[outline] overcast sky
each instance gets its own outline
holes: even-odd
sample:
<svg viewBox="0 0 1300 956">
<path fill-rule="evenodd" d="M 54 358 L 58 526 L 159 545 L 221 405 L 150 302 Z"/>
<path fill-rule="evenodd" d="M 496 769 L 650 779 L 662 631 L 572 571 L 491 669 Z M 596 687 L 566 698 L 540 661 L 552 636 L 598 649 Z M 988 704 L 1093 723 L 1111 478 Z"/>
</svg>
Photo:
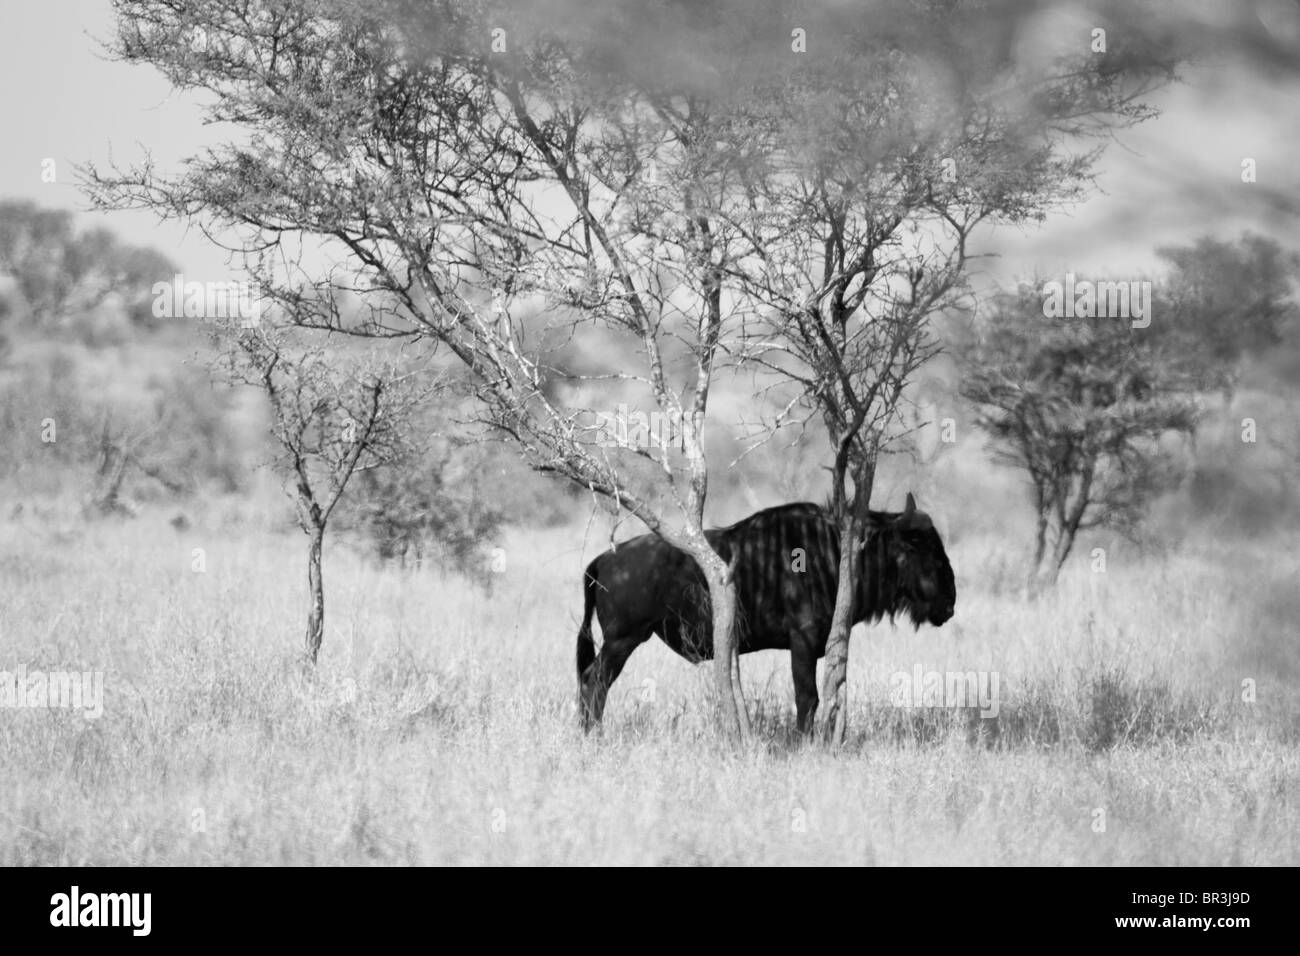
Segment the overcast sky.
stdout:
<svg viewBox="0 0 1300 956">
<path fill-rule="evenodd" d="M 1000 256 L 977 266 L 1003 281 L 1038 270 L 1054 275 L 1070 270 L 1123 277 L 1155 268 L 1154 248 L 1205 233 L 1231 237 L 1248 228 L 1300 246 L 1300 69 L 1265 69 L 1238 50 L 1226 50 L 1215 62 L 1183 70 L 1186 82 L 1167 91 L 1155 102 L 1164 111 L 1158 119 L 1123 134 L 1102 161 L 1099 192 L 1078 207 L 1052 215 L 1043 226 L 983 235 L 975 250 Z M 142 213 L 90 214 L 76 189 L 72 163 L 90 160 L 128 162 L 139 158 L 146 143 L 163 169 L 203 144 L 204 135 L 194 103 L 172 93 L 162 77 L 146 68 L 108 62 L 97 43 L 111 34 L 112 16 L 105 0 L 59 0 L 55 3 L 6 4 L 0 31 L 0 197 L 33 199 L 46 206 L 78 210 L 83 223 L 102 222 L 133 243 L 154 245 L 198 279 L 227 275 L 226 258 L 198 233 Z M 1270 30 L 1291 35 L 1300 30 L 1300 5 L 1293 0 L 1254 0 Z M 1247 156 L 1257 161 L 1258 183 L 1241 183 L 1241 161 Z M 57 160 L 57 183 L 41 182 L 41 162 L 49 156 Z"/>
</svg>

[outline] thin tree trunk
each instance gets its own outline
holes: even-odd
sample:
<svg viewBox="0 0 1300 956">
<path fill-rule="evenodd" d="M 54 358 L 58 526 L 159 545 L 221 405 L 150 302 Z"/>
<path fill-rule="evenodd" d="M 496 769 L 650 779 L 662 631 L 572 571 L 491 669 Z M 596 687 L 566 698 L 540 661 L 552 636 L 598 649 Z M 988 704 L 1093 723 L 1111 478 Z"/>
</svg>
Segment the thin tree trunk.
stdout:
<svg viewBox="0 0 1300 956">
<path fill-rule="evenodd" d="M 714 656 L 713 664 L 719 723 L 724 735 L 745 740 L 749 738 L 751 730 L 738 678 L 738 664 L 735 631 L 737 596 L 733 571 L 710 548 L 708 554 L 693 556 L 703 569 L 709 592 Z"/>
<path fill-rule="evenodd" d="M 1038 577 L 1039 590 L 1055 587 L 1062 569 L 1073 548 L 1083 518 L 1089 503 L 1096 465 L 1094 457 L 1079 478 L 1079 487 L 1074 499 L 1067 509 L 1064 505 L 1058 509 L 1058 526 L 1051 554 L 1045 567 L 1040 565 Z"/>
<path fill-rule="evenodd" d="M 309 532 L 308 572 L 310 607 L 307 624 L 305 644 L 306 656 L 310 664 L 315 664 L 323 637 L 324 615 L 324 597 L 322 571 L 322 558 L 324 527 L 318 527 Z"/>
<path fill-rule="evenodd" d="M 1033 562 L 1029 575 L 1028 586 L 1030 599 L 1035 600 L 1056 585 L 1059 576 L 1060 566 L 1055 559 L 1060 548 L 1063 537 L 1067 533 L 1066 529 L 1059 527 L 1053 528 L 1049 516 L 1040 516 L 1040 529 Z"/>
<path fill-rule="evenodd" d="M 1050 523 L 1045 515 L 1039 515 L 1033 560 L 1029 571 L 1027 584 L 1029 599 L 1036 599 L 1042 592 L 1055 584 L 1055 573 L 1051 571 L 1050 565 L 1047 561 L 1047 537 Z"/>
<path fill-rule="evenodd" d="M 752 729 L 749 719 L 741 681 L 740 660 L 740 655 L 738 646 L 733 649 L 731 656 L 733 664 L 730 675 L 732 692 L 739 721 L 741 738 L 748 739 L 752 733 Z"/>
<path fill-rule="evenodd" d="M 752 736 L 752 730 L 742 686 L 740 663 L 740 650 L 735 608 L 738 603 L 738 592 L 735 585 L 735 577 L 736 565 L 739 555 L 738 551 L 733 553 L 727 569 L 727 586 L 731 591 L 733 606 L 731 636 L 731 658 L 733 662 L 730 677 L 731 688 L 735 704 L 741 740 L 749 740 Z"/>
<path fill-rule="evenodd" d="M 864 534 L 874 482 L 874 462 L 859 464 L 853 477 L 853 492 L 850 498 L 846 479 L 851 465 L 846 451 L 838 457 L 833 477 L 832 510 L 840 543 L 835 604 L 825 650 L 825 662 L 821 698 L 823 703 L 822 738 L 834 748 L 843 744 L 847 725 L 847 674 L 850 639 L 860 574 L 858 541 Z"/>
<path fill-rule="evenodd" d="M 1059 575 L 1060 567 L 1050 558 L 1035 568 L 1030 582 L 1031 592 L 1030 597 L 1036 599 L 1056 586 Z"/>
<path fill-rule="evenodd" d="M 1046 547 L 1046 539 L 1048 523 L 1046 513 L 1040 512 L 1037 517 L 1036 524 L 1035 547 L 1032 568 L 1035 574 L 1042 563 Z"/>
<path fill-rule="evenodd" d="M 822 693 L 823 702 L 822 735 L 824 740 L 833 747 L 839 747 L 844 741 L 847 723 L 847 673 L 850 641 L 856 592 L 855 583 L 858 577 L 858 549 L 856 543 L 862 532 L 851 513 L 843 519 L 837 529 L 841 542 L 835 603 L 826 646 Z"/>
<path fill-rule="evenodd" d="M 1076 534 L 1072 529 L 1063 532 L 1059 539 L 1051 559 L 1050 576 L 1050 583 L 1054 585 L 1058 579 L 1063 566 L 1072 550 Z"/>
<path fill-rule="evenodd" d="M 1043 562 L 1046 551 L 1050 506 L 1042 479 L 1034 478 L 1035 534 L 1033 558 L 1028 571 L 1026 585 L 1029 598 L 1036 598 L 1043 586 L 1042 577 Z"/>
</svg>

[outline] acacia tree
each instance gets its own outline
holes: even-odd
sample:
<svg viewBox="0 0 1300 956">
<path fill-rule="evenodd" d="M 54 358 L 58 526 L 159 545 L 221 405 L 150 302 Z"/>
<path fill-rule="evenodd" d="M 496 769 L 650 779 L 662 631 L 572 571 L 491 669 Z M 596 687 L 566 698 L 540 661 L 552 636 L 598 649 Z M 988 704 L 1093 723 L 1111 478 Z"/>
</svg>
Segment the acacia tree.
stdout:
<svg viewBox="0 0 1300 956">
<path fill-rule="evenodd" d="M 1246 232 L 1234 242 L 1201 235 L 1191 245 L 1162 247 L 1157 253 L 1171 268 L 1157 291 L 1158 308 L 1169 320 L 1155 324 L 1151 331 L 1159 338 L 1166 354 L 1197 380 L 1202 391 L 1221 390 L 1230 401 L 1240 375 L 1242 357 L 1249 355 L 1258 357 L 1283 344 L 1284 334 L 1300 315 L 1295 296 L 1295 282 L 1300 273 L 1300 255 L 1283 248 L 1276 240 Z"/>
<path fill-rule="evenodd" d="M 1035 592 L 1055 583 L 1080 531 L 1102 526 L 1131 530 L 1154 495 L 1172 485 L 1178 476 L 1173 459 L 1160 442 L 1165 436 L 1192 435 L 1202 412 L 1194 395 L 1199 380 L 1161 346 L 1159 339 L 1119 318 L 1046 319 L 1040 292 L 1028 285 L 1017 293 L 1000 295 L 978 332 L 962 349 L 961 395 L 977 407 L 976 424 L 991 437 L 998 460 L 1023 470 L 1029 478 L 1036 521 L 1030 587 Z"/>
<path fill-rule="evenodd" d="M 1168 63 L 1144 50 L 1116 46 L 1100 57 L 1081 36 L 1077 46 L 1030 69 L 1008 55 L 1018 3 L 982 5 L 978 10 L 938 3 L 800 16 L 816 57 L 764 56 L 764 71 L 743 95 L 756 114 L 738 135 L 742 162 L 736 164 L 751 201 L 728 212 L 747 245 L 725 268 L 753 306 L 745 359 L 774 373 L 782 410 L 766 430 L 818 421 L 830 442 L 831 509 L 842 542 L 859 541 L 871 531 L 869 505 L 878 459 L 899 436 L 909 382 L 940 347 L 928 324 L 932 316 L 963 304 L 969 242 L 979 226 L 1041 220 L 1052 206 L 1084 196 L 1099 152 L 1092 138 L 1153 115 L 1142 99 L 1169 78 Z M 859 548 L 843 547 L 823 684 L 825 732 L 834 743 L 844 738 L 845 688 L 853 599 L 860 585 Z"/>
<path fill-rule="evenodd" d="M 426 400 L 431 389 L 425 369 L 373 353 L 342 353 L 320 341 L 304 342 L 300 329 L 265 319 L 247 328 L 223 328 L 217 338 L 222 347 L 216 365 L 228 382 L 256 387 L 265 394 L 271 411 L 270 433 L 279 451 L 274 464 L 294 502 L 298 523 L 308 540 L 307 558 L 309 607 L 305 636 L 305 658 L 314 665 L 323 639 L 325 606 L 322 562 L 325 533 L 353 478 L 374 468 L 399 462 L 412 451 L 407 428 L 412 412 Z"/>
<path fill-rule="evenodd" d="M 735 591 L 731 571 L 709 545 L 702 530 L 708 478 L 704 433 L 712 381 L 734 314 L 724 303 L 723 270 L 732 237 L 718 230 L 719 208 L 735 186 L 725 175 L 719 131 L 735 120 L 706 106 L 714 77 L 645 75 L 608 54 L 643 44 L 634 5 L 578 34 L 536 21 L 511 30 L 527 38 L 516 47 L 487 5 L 317 2 L 222 0 L 191 9 L 160 0 L 122 1 L 115 53 L 126 61 L 153 64 L 179 88 L 205 92 L 209 117 L 252 133 L 191 159 L 177 177 L 164 177 L 147 162 L 127 170 L 84 170 L 91 196 L 108 207 L 140 206 L 203 223 L 264 267 L 258 284 L 292 315 L 303 298 L 332 304 L 344 291 L 367 304 L 365 321 L 343 320 L 338 308 L 310 323 L 358 335 L 433 338 L 468 371 L 486 425 L 515 444 L 529 464 L 606 496 L 694 558 L 709 583 L 721 725 L 743 735 L 749 724 L 732 674 Z M 602 381 L 637 387 L 647 404 L 681 426 L 681 444 L 625 448 L 611 442 L 601 425 L 610 401 Z M 585 324 L 636 345 L 638 367 L 612 362 L 606 373 L 575 380 L 557 394 L 546 356 Z M 340 271 L 302 265 L 302 249 L 344 258 Z"/>
</svg>

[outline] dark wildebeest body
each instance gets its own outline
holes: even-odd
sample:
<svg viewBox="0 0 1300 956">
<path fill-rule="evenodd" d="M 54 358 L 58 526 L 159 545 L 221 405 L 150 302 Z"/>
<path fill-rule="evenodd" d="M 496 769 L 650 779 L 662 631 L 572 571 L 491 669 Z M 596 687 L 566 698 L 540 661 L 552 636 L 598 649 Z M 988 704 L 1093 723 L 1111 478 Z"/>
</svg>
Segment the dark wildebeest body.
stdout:
<svg viewBox="0 0 1300 956">
<path fill-rule="evenodd" d="M 731 526 L 706 531 L 706 537 L 722 559 L 733 566 L 737 594 L 736 637 L 741 654 L 764 649 L 790 649 L 800 731 L 810 731 L 817 704 L 816 661 L 824 655 L 833 613 L 839 561 L 838 533 L 827 511 L 815 504 L 799 503 L 763 510 Z M 608 690 L 637 646 L 654 634 L 692 663 L 713 658 L 711 607 L 704 576 L 692 558 L 652 533 L 622 543 L 591 561 L 584 574 L 585 610 L 576 648 L 583 727 L 601 719 Z M 857 623 L 906 612 L 918 627 L 924 621 L 939 626 L 951 618 L 955 602 L 954 577 L 941 541 L 927 515 L 917 511 L 910 493 L 904 513 L 872 512 L 862 554 L 862 586 L 854 604 L 852 620 Z M 594 609 L 601 626 L 603 645 L 597 655 L 590 626 Z"/>
</svg>

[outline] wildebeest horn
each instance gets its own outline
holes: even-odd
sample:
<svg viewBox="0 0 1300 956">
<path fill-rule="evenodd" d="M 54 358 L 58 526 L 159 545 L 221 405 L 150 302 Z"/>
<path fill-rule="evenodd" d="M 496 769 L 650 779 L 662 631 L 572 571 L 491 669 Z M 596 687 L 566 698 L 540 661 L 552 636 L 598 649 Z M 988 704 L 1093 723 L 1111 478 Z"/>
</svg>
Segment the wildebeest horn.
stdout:
<svg viewBox="0 0 1300 956">
<path fill-rule="evenodd" d="M 902 527 L 922 530 L 932 528 L 932 523 L 928 515 L 918 511 L 913 495 L 909 492 L 906 498 L 905 510 L 897 517 L 897 524 Z"/>
</svg>

